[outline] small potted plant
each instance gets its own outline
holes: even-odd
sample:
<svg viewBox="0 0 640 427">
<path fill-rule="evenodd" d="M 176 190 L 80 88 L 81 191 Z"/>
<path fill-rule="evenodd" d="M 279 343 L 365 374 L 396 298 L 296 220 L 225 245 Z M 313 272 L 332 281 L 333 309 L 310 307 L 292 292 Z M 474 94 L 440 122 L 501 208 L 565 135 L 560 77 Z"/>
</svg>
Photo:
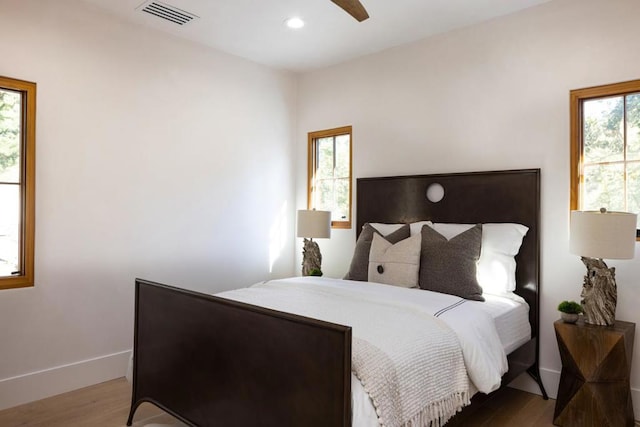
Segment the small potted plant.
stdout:
<svg viewBox="0 0 640 427">
<path fill-rule="evenodd" d="M 322 276 L 323 274 L 321 270 L 316 268 L 314 268 L 309 272 L 309 276 Z"/>
<path fill-rule="evenodd" d="M 558 305 L 558 309 L 561 313 L 561 317 L 564 322 L 571 323 L 575 323 L 578 319 L 579 314 L 583 312 L 582 306 L 578 303 L 574 301 L 563 301 Z"/>
</svg>

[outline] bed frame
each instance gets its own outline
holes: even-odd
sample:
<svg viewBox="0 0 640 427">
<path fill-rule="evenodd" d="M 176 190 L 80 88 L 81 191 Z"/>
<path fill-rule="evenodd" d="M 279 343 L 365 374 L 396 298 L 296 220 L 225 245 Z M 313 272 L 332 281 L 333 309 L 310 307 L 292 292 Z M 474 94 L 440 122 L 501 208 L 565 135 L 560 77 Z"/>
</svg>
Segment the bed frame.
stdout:
<svg viewBox="0 0 640 427">
<path fill-rule="evenodd" d="M 132 403 L 127 425 L 131 425 L 136 410 L 141 403 L 150 402 L 191 426 L 351 426 L 351 328 L 138 279 L 136 289 Z M 525 170 L 369 178 L 357 179 L 357 230 L 361 230 L 365 222 L 412 222 L 420 220 L 462 223 L 515 222 L 527 225 L 529 229 L 517 258 L 517 292 L 529 303 L 532 339 L 508 356 L 509 370 L 503 377 L 503 386 L 522 373 L 527 372 L 536 380 L 545 400 L 547 396 L 541 381 L 538 368 L 540 197 L 540 169 Z M 426 199 L 427 188 L 435 182 L 444 188 L 444 198 L 437 204 Z M 478 393 L 470 405 L 452 420 L 454 424 L 478 407 L 487 396 Z"/>
</svg>

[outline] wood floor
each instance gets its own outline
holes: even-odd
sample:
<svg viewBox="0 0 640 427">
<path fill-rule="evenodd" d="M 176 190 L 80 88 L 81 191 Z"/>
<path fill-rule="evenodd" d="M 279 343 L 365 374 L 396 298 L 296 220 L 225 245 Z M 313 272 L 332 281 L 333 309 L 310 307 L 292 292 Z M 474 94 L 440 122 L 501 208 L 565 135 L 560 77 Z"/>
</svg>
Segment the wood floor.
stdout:
<svg viewBox="0 0 640 427">
<path fill-rule="evenodd" d="M 0 412 L 0 426 L 7 427 L 118 427 L 125 426 L 129 410 L 131 394 L 130 384 L 122 378 L 5 410 Z M 552 423 L 555 400 L 543 400 L 540 396 L 513 389 L 507 388 L 500 395 L 490 401 L 478 411 L 474 420 L 466 424 L 470 427 L 551 427 Z M 149 403 L 143 403 L 136 412 L 133 426 L 138 427 L 157 424 L 185 426 Z"/>
</svg>

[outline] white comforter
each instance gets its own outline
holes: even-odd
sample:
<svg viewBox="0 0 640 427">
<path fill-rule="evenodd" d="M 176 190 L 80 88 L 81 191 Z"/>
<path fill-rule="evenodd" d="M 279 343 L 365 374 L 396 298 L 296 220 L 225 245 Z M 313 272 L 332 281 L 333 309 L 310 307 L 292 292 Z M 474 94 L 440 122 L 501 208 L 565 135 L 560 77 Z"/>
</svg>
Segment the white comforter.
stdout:
<svg viewBox="0 0 640 427">
<path fill-rule="evenodd" d="M 310 277 L 268 281 L 248 288 L 225 292 L 217 295 L 227 298 L 306 316 L 310 316 L 337 323 L 343 323 L 340 319 L 324 318 L 309 312 L 308 307 L 314 305 L 305 303 L 307 298 L 312 299 L 314 293 L 361 301 L 365 304 L 369 302 L 378 305 L 383 304 L 409 311 L 432 315 L 440 319 L 453 330 L 459 341 L 467 373 L 474 386 L 481 392 L 488 393 L 499 387 L 502 374 L 507 370 L 506 357 L 491 316 L 475 307 L 472 303 L 458 297 L 416 289 L 408 289 L 380 284 Z M 287 293 L 267 291 L 272 290 L 286 290 L 293 291 L 294 297 L 283 297 Z M 353 338 L 358 338 L 360 333 L 365 333 L 353 325 Z M 398 332 L 402 332 L 402 325 L 398 325 Z M 354 386 L 354 391 L 360 388 Z M 473 394 L 468 390 L 468 395 Z"/>
</svg>

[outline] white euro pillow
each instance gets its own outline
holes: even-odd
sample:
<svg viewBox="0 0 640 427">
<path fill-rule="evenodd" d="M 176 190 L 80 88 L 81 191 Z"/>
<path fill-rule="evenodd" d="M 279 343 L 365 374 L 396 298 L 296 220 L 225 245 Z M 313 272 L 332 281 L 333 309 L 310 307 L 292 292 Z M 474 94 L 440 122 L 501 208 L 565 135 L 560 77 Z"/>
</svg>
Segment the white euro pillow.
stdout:
<svg viewBox="0 0 640 427">
<path fill-rule="evenodd" d="M 369 225 L 379 232 L 382 236 L 386 236 L 396 231 L 406 224 L 397 223 L 399 224 L 376 223 L 369 223 Z"/>
<path fill-rule="evenodd" d="M 370 223 L 370 225 L 376 229 L 379 233 L 385 236 L 397 230 L 406 224 L 400 223 L 393 224 L 383 223 Z M 408 224 L 410 225 L 410 235 L 413 236 L 417 234 L 421 234 L 421 232 L 423 225 L 427 225 L 431 226 L 434 224 L 430 221 L 419 221 Z"/>
<path fill-rule="evenodd" d="M 477 277 L 479 283 L 485 292 L 495 294 L 500 294 L 512 292 L 516 289 L 516 264 L 515 257 L 519 251 L 524 237 L 528 231 L 528 227 L 520 224 L 510 223 L 488 223 L 483 225 L 482 251 L 478 266 Z"/>
</svg>

